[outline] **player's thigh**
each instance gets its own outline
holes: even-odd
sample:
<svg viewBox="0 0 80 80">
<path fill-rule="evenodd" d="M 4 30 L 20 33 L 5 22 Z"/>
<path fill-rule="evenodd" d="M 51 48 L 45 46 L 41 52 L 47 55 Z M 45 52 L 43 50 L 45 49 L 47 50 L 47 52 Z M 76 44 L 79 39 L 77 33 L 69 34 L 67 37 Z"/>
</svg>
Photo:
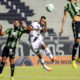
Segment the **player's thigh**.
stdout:
<svg viewBox="0 0 80 80">
<path fill-rule="evenodd" d="M 6 62 L 6 60 L 9 55 L 9 51 L 8 47 L 4 47 L 2 54 L 2 62 Z"/>
<path fill-rule="evenodd" d="M 39 43 L 41 49 L 46 49 L 47 47 L 43 40 L 42 39 Z"/>
<path fill-rule="evenodd" d="M 31 43 L 31 47 L 34 49 L 39 49 L 40 43 L 39 45 L 40 41 L 39 40 L 35 40 L 37 41 Z"/>
<path fill-rule="evenodd" d="M 38 40 L 36 40 L 36 41 L 31 43 L 31 48 L 33 52 L 37 55 L 39 54 L 40 45 Z"/>
</svg>

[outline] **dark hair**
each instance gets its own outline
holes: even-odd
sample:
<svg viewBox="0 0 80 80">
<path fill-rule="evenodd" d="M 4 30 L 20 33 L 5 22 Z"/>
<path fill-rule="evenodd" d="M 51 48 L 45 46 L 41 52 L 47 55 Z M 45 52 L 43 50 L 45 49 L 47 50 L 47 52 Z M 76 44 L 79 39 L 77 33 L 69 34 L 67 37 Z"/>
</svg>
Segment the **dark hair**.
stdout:
<svg viewBox="0 0 80 80">
<path fill-rule="evenodd" d="M 70 1 L 72 0 L 68 0 L 66 1 Z"/>
<path fill-rule="evenodd" d="M 13 20 L 16 21 L 20 21 L 17 19 Z"/>
<path fill-rule="evenodd" d="M 45 16 L 41 16 L 41 20 L 42 18 L 46 19 L 46 17 Z"/>
</svg>

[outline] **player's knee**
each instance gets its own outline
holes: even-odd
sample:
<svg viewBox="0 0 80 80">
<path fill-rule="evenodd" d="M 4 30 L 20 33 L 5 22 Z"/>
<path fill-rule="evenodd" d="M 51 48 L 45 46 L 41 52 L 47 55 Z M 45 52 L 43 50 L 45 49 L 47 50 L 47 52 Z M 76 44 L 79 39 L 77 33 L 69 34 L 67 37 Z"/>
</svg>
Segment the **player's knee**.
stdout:
<svg viewBox="0 0 80 80">
<path fill-rule="evenodd" d="M 14 59 L 10 59 L 10 64 L 14 64 Z"/>
<path fill-rule="evenodd" d="M 42 49 L 46 49 L 47 47 L 44 43 L 42 46 Z"/>
<path fill-rule="evenodd" d="M 2 60 L 3 63 L 5 63 L 7 58 L 5 57 L 3 57 Z"/>
<path fill-rule="evenodd" d="M 6 60 L 2 60 L 3 63 L 6 63 Z"/>
</svg>

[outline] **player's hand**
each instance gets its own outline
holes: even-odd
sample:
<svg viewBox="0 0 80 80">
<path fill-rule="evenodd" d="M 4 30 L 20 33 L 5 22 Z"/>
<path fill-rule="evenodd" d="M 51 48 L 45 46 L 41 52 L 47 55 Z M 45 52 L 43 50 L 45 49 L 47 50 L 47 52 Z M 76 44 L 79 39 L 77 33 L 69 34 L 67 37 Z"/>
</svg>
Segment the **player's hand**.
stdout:
<svg viewBox="0 0 80 80">
<path fill-rule="evenodd" d="M 47 26 L 47 22 L 45 22 L 42 27 L 45 26 L 46 27 Z"/>
<path fill-rule="evenodd" d="M 27 28 L 27 25 L 25 21 L 22 21 L 22 26 L 25 28 Z"/>
<path fill-rule="evenodd" d="M 47 26 L 47 22 L 45 22 L 44 26 L 45 24 L 45 28 Z"/>
<path fill-rule="evenodd" d="M 0 25 L 0 30 L 2 30 L 2 25 Z"/>
<path fill-rule="evenodd" d="M 47 25 L 47 22 L 45 22 L 45 25 Z"/>
</svg>

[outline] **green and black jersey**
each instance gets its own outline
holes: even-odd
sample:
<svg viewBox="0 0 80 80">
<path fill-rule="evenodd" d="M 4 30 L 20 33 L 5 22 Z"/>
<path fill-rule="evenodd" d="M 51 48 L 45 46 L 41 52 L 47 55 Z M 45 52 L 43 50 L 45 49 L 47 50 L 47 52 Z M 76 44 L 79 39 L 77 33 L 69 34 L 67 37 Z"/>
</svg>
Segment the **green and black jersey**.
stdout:
<svg viewBox="0 0 80 80">
<path fill-rule="evenodd" d="M 26 32 L 26 30 L 22 27 L 18 27 L 20 28 L 11 28 L 6 30 L 7 35 L 8 33 L 8 37 L 7 41 L 6 46 L 12 48 L 16 48 L 17 44 L 18 45 L 22 34 Z"/>
<path fill-rule="evenodd" d="M 76 2 L 72 2 L 68 1 L 65 6 L 64 8 L 64 12 L 68 11 L 72 19 L 73 19 L 75 15 L 80 16 L 80 4 L 79 4 Z"/>
</svg>

